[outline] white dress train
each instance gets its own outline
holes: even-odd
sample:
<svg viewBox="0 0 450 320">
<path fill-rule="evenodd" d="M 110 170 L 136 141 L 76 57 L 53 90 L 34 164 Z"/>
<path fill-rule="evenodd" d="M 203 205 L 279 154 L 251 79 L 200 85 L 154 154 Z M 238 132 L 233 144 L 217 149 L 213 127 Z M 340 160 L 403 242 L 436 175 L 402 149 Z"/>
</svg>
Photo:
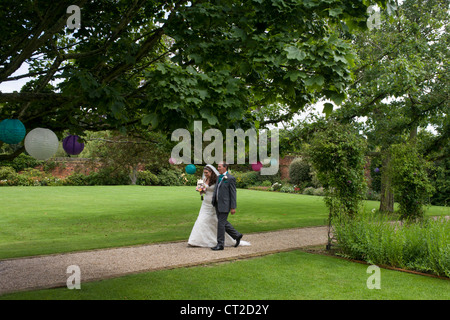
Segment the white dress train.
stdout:
<svg viewBox="0 0 450 320">
<path fill-rule="evenodd" d="M 206 188 L 199 214 L 191 232 L 188 242 L 189 245 L 203 247 L 215 247 L 217 244 L 217 228 L 218 220 L 214 206 L 211 204 L 214 189 L 214 185 L 210 186 L 207 185 Z M 232 237 L 225 232 L 225 246 L 234 246 L 236 242 Z M 250 243 L 241 239 L 240 246 L 248 246 Z"/>
</svg>

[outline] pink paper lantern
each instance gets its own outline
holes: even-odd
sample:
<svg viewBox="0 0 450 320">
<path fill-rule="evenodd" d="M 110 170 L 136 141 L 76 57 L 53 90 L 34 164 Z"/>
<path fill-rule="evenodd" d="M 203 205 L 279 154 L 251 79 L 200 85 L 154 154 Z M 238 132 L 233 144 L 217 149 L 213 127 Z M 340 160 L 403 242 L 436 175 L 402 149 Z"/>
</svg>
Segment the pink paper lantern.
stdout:
<svg viewBox="0 0 450 320">
<path fill-rule="evenodd" d="M 255 165 L 255 163 L 250 166 L 252 166 L 252 170 L 256 171 L 260 171 L 262 167 L 263 166 L 261 162 L 258 161 Z"/>
</svg>

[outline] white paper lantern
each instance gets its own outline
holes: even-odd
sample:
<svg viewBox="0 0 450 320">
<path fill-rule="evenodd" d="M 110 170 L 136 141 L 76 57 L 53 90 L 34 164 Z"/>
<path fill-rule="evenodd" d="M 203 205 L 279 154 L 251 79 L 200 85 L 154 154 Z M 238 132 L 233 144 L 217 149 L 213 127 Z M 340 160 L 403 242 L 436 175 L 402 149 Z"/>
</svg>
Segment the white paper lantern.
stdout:
<svg viewBox="0 0 450 320">
<path fill-rule="evenodd" d="M 33 157 L 38 160 L 46 160 L 50 158 L 55 155 L 59 145 L 59 141 L 55 133 L 49 129 L 41 128 L 35 128 L 29 132 L 25 138 L 24 142 L 26 151 Z"/>
</svg>

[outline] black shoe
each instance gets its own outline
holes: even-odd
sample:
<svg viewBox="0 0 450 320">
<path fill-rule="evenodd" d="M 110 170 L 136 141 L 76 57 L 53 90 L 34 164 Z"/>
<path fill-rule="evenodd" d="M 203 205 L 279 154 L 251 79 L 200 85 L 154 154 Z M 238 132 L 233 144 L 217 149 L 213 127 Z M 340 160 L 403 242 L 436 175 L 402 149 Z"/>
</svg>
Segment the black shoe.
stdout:
<svg viewBox="0 0 450 320">
<path fill-rule="evenodd" d="M 234 239 L 236 240 L 236 243 L 234 247 L 238 247 L 243 236 L 242 233 L 238 238 Z"/>
<path fill-rule="evenodd" d="M 210 249 L 216 251 L 219 250 L 224 250 L 224 247 L 220 245 L 217 245 L 217 246 Z"/>
</svg>

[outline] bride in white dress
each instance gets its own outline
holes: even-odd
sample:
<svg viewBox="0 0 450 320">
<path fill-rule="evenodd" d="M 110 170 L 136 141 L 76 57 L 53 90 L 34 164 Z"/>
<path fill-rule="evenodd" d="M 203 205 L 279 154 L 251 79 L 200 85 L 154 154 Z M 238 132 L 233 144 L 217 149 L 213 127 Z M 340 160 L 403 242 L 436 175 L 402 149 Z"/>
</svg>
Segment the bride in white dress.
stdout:
<svg viewBox="0 0 450 320">
<path fill-rule="evenodd" d="M 217 228 L 218 220 L 214 206 L 212 204 L 212 198 L 216 181 L 219 173 L 211 164 L 204 167 L 203 175 L 203 179 L 206 189 L 203 196 L 203 200 L 198 217 L 191 232 L 188 242 L 189 245 L 203 247 L 213 247 L 217 245 Z M 231 236 L 225 233 L 225 246 L 234 246 L 236 242 Z M 240 246 L 250 245 L 250 243 L 245 241 L 240 241 Z"/>
</svg>

